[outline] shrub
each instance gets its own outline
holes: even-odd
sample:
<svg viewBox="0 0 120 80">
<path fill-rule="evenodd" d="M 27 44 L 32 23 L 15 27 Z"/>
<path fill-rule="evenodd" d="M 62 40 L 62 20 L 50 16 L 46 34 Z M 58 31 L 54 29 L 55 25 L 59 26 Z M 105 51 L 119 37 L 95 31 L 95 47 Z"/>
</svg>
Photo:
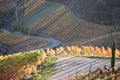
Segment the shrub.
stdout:
<svg viewBox="0 0 120 80">
<path fill-rule="evenodd" d="M 21 52 L 16 54 L 10 55 L 8 55 L 4 57 L 0 56 L 0 80 L 19 80 L 17 79 L 21 80 L 24 76 L 32 73 L 36 73 L 36 71 L 35 67 L 43 62 L 46 56 L 44 51 L 40 50 L 33 50 L 33 51 L 21 53 Z"/>
</svg>

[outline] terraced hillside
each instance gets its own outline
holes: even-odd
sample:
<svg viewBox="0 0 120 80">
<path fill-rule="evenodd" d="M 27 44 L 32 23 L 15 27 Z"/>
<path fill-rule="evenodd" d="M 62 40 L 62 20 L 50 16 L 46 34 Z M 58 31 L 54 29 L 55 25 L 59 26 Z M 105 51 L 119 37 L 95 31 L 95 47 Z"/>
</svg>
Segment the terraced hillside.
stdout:
<svg viewBox="0 0 120 80">
<path fill-rule="evenodd" d="M 46 1 L 38 1 L 35 3 L 25 11 L 26 14 L 24 18 L 24 25 L 23 30 L 28 34 L 35 34 L 37 35 L 42 34 L 46 34 L 51 36 L 59 40 L 63 41 L 67 43 L 69 43 L 73 41 L 82 41 L 80 42 L 87 40 L 108 34 L 110 33 L 110 29 L 109 28 L 105 26 L 92 23 L 88 22 L 78 19 L 69 12 L 68 8 L 61 4 L 57 3 L 50 2 Z"/>
<path fill-rule="evenodd" d="M 120 11 L 120 7 L 119 3 L 120 5 L 120 0 L 47 0 L 49 1 L 53 1 L 60 2 L 68 6 L 69 6 L 70 9 L 79 17 L 85 20 L 101 24 L 105 24 L 114 25 L 114 28 L 115 26 L 117 31 L 119 29 L 120 31 L 120 22 L 119 24 L 120 20 L 120 15 L 119 17 Z"/>
<path fill-rule="evenodd" d="M 50 2 L 43 0 L 35 0 L 34 2 L 29 5 L 28 6 L 24 11 L 23 24 L 17 26 L 13 24 L 15 23 L 14 20 L 12 22 L 11 29 L 16 30 L 14 31 L 18 30 L 30 35 L 38 35 L 45 34 L 64 42 L 69 45 L 73 44 L 78 45 L 85 43 L 83 44 L 85 44 L 92 41 L 89 40 L 95 41 L 96 39 L 98 40 L 102 38 L 103 36 L 105 38 L 106 35 L 110 35 L 111 33 L 111 28 L 108 28 L 110 27 L 104 25 L 100 25 L 92 23 L 76 18 L 76 16 L 70 11 L 68 7 L 62 4 L 58 3 Z M 113 37 L 115 38 L 110 39 L 112 38 L 109 39 L 110 43 L 113 39 L 117 39 L 119 41 L 118 37 Z M 103 43 L 99 42 L 97 43 L 100 44 L 106 43 L 104 39 Z M 106 45 L 108 46 L 107 43 Z M 27 6 L 27 3 L 26 4 Z"/>
<path fill-rule="evenodd" d="M 0 33 L 0 42 L 8 46 L 13 46 L 21 43 L 22 42 L 26 41 L 31 39 L 32 38 L 28 36 L 24 36 L 20 35 L 22 36 L 18 35 L 20 36 L 7 32 L 2 32 L 4 33 Z"/>
<path fill-rule="evenodd" d="M 41 48 L 47 46 L 50 44 L 48 40 L 46 40 L 38 38 L 28 36 L 22 35 L 14 34 L 7 32 L 2 32 L 4 33 L 0 33 L 0 43 L 1 43 L 9 47 L 10 52 L 17 52 L 22 51 L 20 52 L 27 51 L 32 49 Z"/>
<path fill-rule="evenodd" d="M 114 40 L 115 38 L 117 40 L 118 48 L 119 50 L 120 48 L 120 44 L 119 46 L 120 42 L 120 32 L 118 32 L 108 35 L 106 35 L 102 37 L 90 40 L 89 40 L 85 42 L 82 43 L 85 45 L 89 45 L 98 46 L 111 47 L 112 47 L 112 44 L 111 44 Z M 78 44 L 80 42 L 75 42 Z M 74 44 L 75 44 L 75 43 L 74 42 Z"/>
</svg>

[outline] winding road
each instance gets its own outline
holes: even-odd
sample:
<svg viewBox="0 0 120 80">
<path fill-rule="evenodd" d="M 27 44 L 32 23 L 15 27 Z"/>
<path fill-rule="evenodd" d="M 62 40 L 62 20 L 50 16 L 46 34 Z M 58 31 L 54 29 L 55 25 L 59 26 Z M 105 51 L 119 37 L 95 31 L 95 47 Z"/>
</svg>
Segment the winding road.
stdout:
<svg viewBox="0 0 120 80">
<path fill-rule="evenodd" d="M 62 46 L 65 46 L 65 43 L 62 42 L 51 37 L 46 38 L 40 37 L 41 39 L 48 40 L 51 44 L 43 48 L 40 49 L 52 48 L 54 48 L 62 44 Z"/>
<path fill-rule="evenodd" d="M 31 36 L 33 37 L 41 39 L 46 40 L 50 42 L 50 45 L 46 46 L 47 47 L 39 48 L 40 49 L 46 50 L 44 49 L 48 48 L 54 48 L 60 45 L 65 46 L 65 43 L 62 42 L 47 35 L 44 35 L 44 37 L 38 36 Z"/>
<path fill-rule="evenodd" d="M 51 43 L 47 46 L 42 48 L 35 48 L 37 49 L 41 49 L 45 50 L 47 48 L 54 48 L 60 45 L 65 46 L 65 43 L 62 42 L 47 35 L 42 35 L 45 37 L 39 36 L 31 36 L 29 37 L 37 38 L 41 40 L 46 40 Z M 26 35 L 21 32 L 14 32 L 14 34 L 22 35 Z M 4 28 L 2 28 L 2 31 L 5 32 L 10 32 L 11 33 L 8 29 Z M 32 50 L 32 49 L 31 48 L 31 50 Z M 34 48 L 34 50 L 35 50 L 35 49 Z"/>
<path fill-rule="evenodd" d="M 74 77 L 73 76 L 84 73 L 89 71 L 90 67 L 91 64 L 91 70 L 94 70 L 100 67 L 104 67 L 105 64 L 107 67 L 110 67 L 110 64 L 111 60 L 106 58 L 89 58 L 75 57 L 58 57 L 58 59 L 56 63 L 55 62 L 56 68 L 53 72 L 54 73 L 55 73 L 51 78 L 50 76 L 49 80 L 70 80 Z M 120 60 L 118 59 L 116 59 L 116 64 L 114 65 L 119 65 L 120 67 Z"/>
</svg>

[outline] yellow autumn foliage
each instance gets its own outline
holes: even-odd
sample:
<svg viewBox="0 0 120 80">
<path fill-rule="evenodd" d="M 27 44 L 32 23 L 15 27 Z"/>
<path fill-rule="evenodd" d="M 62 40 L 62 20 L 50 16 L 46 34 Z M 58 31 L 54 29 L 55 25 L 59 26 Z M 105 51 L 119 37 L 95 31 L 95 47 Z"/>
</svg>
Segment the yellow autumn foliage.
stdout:
<svg viewBox="0 0 120 80">
<path fill-rule="evenodd" d="M 10 79 L 15 80 L 18 78 L 20 79 L 18 80 L 22 80 L 21 79 L 24 75 L 32 73 L 36 73 L 36 66 L 44 62 L 44 60 L 46 57 L 46 53 L 42 50 L 33 50 L 29 52 L 21 52 L 9 55 L 2 57 L 4 56 L 0 56 L 0 80 L 12 80 Z"/>
</svg>

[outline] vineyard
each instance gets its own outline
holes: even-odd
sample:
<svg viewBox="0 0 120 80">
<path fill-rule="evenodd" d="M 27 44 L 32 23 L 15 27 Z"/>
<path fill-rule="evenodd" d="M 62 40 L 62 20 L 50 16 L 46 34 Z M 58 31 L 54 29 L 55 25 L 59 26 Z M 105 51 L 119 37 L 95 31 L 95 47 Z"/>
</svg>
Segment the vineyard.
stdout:
<svg viewBox="0 0 120 80">
<path fill-rule="evenodd" d="M 20 27 L 21 28 L 16 27 L 16 25 L 14 25 L 14 19 L 13 22 L 12 30 L 18 30 L 22 31 L 27 34 L 32 35 L 38 35 L 45 34 L 55 38 L 66 43 L 68 45 L 87 45 L 92 44 L 94 47 L 94 45 L 98 45 L 98 46 L 103 44 L 109 46 L 109 42 L 111 43 L 114 40 L 111 38 L 109 38 L 109 41 L 102 40 L 100 39 L 106 39 L 104 38 L 99 38 L 106 35 L 110 35 L 111 33 L 111 29 L 104 25 L 101 25 L 92 23 L 76 18 L 74 14 L 72 14 L 68 8 L 64 5 L 59 3 L 51 2 L 43 0 L 38 0 L 30 3 L 25 3 L 25 5 L 29 4 L 29 6 L 27 6 L 24 12 L 23 23 Z M 12 4 L 8 4 L 3 6 L 2 6 L 4 10 L 6 5 L 7 6 L 11 5 Z M 114 37 L 114 39 L 117 39 L 119 44 L 119 37 Z M 106 37 L 107 40 L 108 40 L 107 38 L 109 37 Z M 92 42 L 96 41 L 95 42 L 95 43 Z M 11 7 L 13 7 L 12 5 Z"/>
<path fill-rule="evenodd" d="M 110 47 L 105 48 L 102 46 L 103 47 L 91 46 L 80 46 L 82 47 L 74 46 L 66 46 L 65 48 L 61 47 L 55 49 L 55 50 L 47 48 L 46 50 L 46 54 L 49 56 L 53 55 L 68 56 L 84 56 L 91 57 L 89 56 L 98 57 L 106 57 L 110 58 L 111 56 L 112 51 Z M 119 58 L 120 56 L 120 50 L 117 49 L 116 52 L 116 57 Z"/>
<path fill-rule="evenodd" d="M 11 49 L 12 52 L 16 52 L 21 51 L 22 52 L 31 50 L 35 49 L 39 49 L 47 46 L 50 44 L 47 40 L 37 39 L 38 38 L 35 38 L 31 39 L 22 43 L 18 45 L 13 46 Z"/>
<path fill-rule="evenodd" d="M 23 51 L 21 52 L 25 51 L 29 51 L 29 50 L 41 48 L 49 45 L 51 43 L 47 40 L 46 40 L 39 38 L 32 37 L 28 36 L 15 34 L 7 32 L 3 32 L 1 33 L 0 34 L 0 43 L 1 43 L 9 47 L 10 47 L 10 52 L 16 52 Z"/>
<path fill-rule="evenodd" d="M 26 15 L 25 15 L 25 17 L 24 17 L 24 24 L 26 25 L 26 27 L 29 26 L 34 23 L 33 22 L 36 22 L 38 20 L 48 15 L 48 14 L 60 7 L 61 5 L 57 4 L 53 5 L 53 3 L 50 2 L 42 1 L 41 0 L 36 1 L 36 3 L 33 4 L 31 7 L 33 7 L 33 8 L 30 8 L 30 7 L 28 8 L 28 9 L 25 10 L 25 13 Z M 36 4 L 37 3 L 37 4 Z M 35 4 L 35 5 L 34 4 Z M 30 8 L 30 9 L 29 8 Z M 27 14 L 26 14 L 27 13 Z M 37 15 L 36 15 L 37 14 Z"/>
<path fill-rule="evenodd" d="M 0 33 L 0 42 L 8 46 L 13 46 L 19 44 L 23 42 L 31 39 L 31 37 L 27 36 L 18 35 L 7 32 L 2 32 L 4 33 Z"/>
<path fill-rule="evenodd" d="M 100 46 L 108 47 L 112 47 L 112 44 L 111 44 L 114 40 L 115 38 L 117 40 L 117 44 L 120 44 L 120 32 L 118 32 L 108 35 L 104 36 L 101 38 L 97 38 L 93 40 L 88 41 L 90 40 L 83 42 L 83 45 L 88 45 L 97 46 L 101 47 Z M 80 44 L 80 42 L 76 42 L 76 44 Z M 118 49 L 120 49 L 120 45 L 118 45 Z M 75 43 L 74 42 L 74 44 L 75 44 Z"/>
<path fill-rule="evenodd" d="M 105 25 L 101 25 L 85 21 L 78 18 L 70 11 L 68 7 L 62 4 L 45 0 L 27 0 L 22 4 L 24 5 L 21 4 L 20 8 L 24 7 L 25 9 L 23 12 L 23 22 L 17 23 L 15 18 L 15 14 L 11 14 L 14 12 L 14 6 L 9 0 L 3 1 L 5 0 L 0 0 L 1 4 L 0 2 L 0 6 L 3 11 L 1 10 L 0 9 L 0 13 L 7 13 L 8 10 L 12 11 L 6 16 L 9 16 L 8 24 L 5 22 L 8 26 L 9 28 L 10 29 L 4 28 L 8 31 L 2 31 L 2 27 L 0 33 L 0 80 L 47 80 L 50 78 L 49 80 L 66 80 L 71 80 L 73 78 L 79 77 L 83 77 L 88 76 L 88 74 L 82 76 L 78 74 L 78 76 L 74 76 L 78 73 L 83 73 L 88 72 L 91 65 L 94 72 L 97 68 L 101 66 L 106 65 L 110 68 L 110 59 L 113 54 L 112 50 L 113 52 L 112 44 L 114 40 L 115 39 L 118 45 L 118 49 L 114 50 L 114 58 L 116 62 L 115 65 L 120 66 L 120 32 L 114 31 L 113 32 L 111 27 Z M 94 73 L 89 75 L 94 78 L 96 74 Z M 3 27 L 7 25 L 1 25 L 0 23 L 0 27 L 2 26 Z M 7 6 L 10 6 L 7 11 Z M 60 60 L 56 61 L 57 57 Z M 102 68 L 97 71 L 101 71 Z M 97 76 L 100 77 L 99 73 Z M 108 70 L 108 74 L 109 72 L 111 70 Z M 79 80 L 83 78 L 79 78 L 78 80 Z M 3 14 L 2 15 L 0 14 L 0 18 Z M 70 77 L 71 76 L 73 77 L 70 79 Z M 20 15 L 22 15 L 21 12 Z M 7 2 L 8 4 L 5 3 Z M 40 49 L 45 49 L 43 50 Z"/>
<path fill-rule="evenodd" d="M 51 36 L 55 38 L 64 42 L 68 43 L 68 44 L 73 42 L 76 41 L 82 42 L 91 39 L 105 35 L 110 33 L 112 31 L 109 28 L 103 25 L 100 25 L 92 23 L 82 20 L 78 19 L 71 14 L 67 8 L 67 7 L 63 5 L 58 3 L 54 3 L 47 1 L 43 1 L 37 0 L 32 6 L 28 7 L 25 11 L 23 26 L 21 31 L 23 31 L 28 34 L 33 35 L 46 34 Z"/>
</svg>

